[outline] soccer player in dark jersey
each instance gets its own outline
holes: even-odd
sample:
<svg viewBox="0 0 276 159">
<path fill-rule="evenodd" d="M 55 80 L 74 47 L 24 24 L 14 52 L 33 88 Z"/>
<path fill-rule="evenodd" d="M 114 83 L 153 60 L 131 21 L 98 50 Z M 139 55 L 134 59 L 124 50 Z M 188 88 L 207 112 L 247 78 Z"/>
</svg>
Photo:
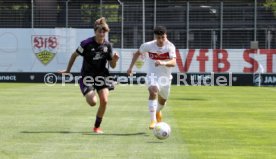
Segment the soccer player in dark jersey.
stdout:
<svg viewBox="0 0 276 159">
<path fill-rule="evenodd" d="M 105 40 L 106 33 L 110 30 L 108 25 L 104 17 L 103 17 L 95 21 L 94 28 L 95 36 L 82 41 L 80 45 L 72 55 L 67 66 L 67 70 L 59 71 L 61 73 L 70 73 L 71 68 L 75 61 L 78 56 L 83 56 L 83 62 L 81 70 L 81 74 L 82 78 L 79 81 L 80 88 L 82 93 L 85 97 L 87 102 L 90 106 L 96 106 L 97 99 L 95 91 L 97 91 L 99 97 L 100 103 L 97 114 L 93 130 L 96 133 L 104 133 L 100 127 L 101 122 L 105 112 L 108 100 L 109 90 L 109 85 L 106 80 L 109 76 L 109 71 L 106 65 L 108 63 L 114 69 L 119 58 L 119 56 L 117 53 L 113 53 L 111 44 Z"/>
</svg>

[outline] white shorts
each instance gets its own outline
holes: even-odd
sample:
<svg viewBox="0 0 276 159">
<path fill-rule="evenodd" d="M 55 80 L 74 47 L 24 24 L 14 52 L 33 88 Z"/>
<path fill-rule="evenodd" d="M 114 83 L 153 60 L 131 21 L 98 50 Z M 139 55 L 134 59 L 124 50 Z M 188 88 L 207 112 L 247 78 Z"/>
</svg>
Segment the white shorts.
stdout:
<svg viewBox="0 0 276 159">
<path fill-rule="evenodd" d="M 159 94 L 162 98 L 167 99 L 168 99 L 170 91 L 171 83 L 171 79 L 170 77 L 166 78 L 168 77 L 162 77 L 151 79 L 153 78 L 149 78 L 149 76 L 147 76 L 147 80 L 146 82 L 148 87 L 152 86 L 156 86 L 158 89 L 158 96 Z"/>
</svg>

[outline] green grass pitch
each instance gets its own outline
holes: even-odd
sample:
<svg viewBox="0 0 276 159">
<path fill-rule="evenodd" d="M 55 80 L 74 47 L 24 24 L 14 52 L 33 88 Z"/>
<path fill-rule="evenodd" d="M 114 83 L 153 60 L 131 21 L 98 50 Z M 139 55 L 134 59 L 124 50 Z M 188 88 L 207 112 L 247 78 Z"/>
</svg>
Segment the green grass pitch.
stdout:
<svg viewBox="0 0 276 159">
<path fill-rule="evenodd" d="M 99 159 L 116 158 L 121 159 L 125 158 L 152 159 L 276 159 L 276 88 L 262 87 L 198 87 L 172 86 L 170 98 L 163 112 L 165 122 L 170 123 L 172 130 L 171 137 L 166 140 L 158 140 L 153 136 L 152 131 L 148 130 L 149 116 L 147 105 L 148 96 L 146 86 L 117 86 L 115 91 L 110 93 L 109 104 L 102 125 L 105 135 L 96 135 L 91 132 L 91 127 L 94 122 L 97 106 L 92 108 L 87 105 L 79 90 L 79 86 L 69 85 L 64 86 L 58 85 L 51 87 L 41 84 L 22 84 L 0 83 L 0 159 L 85 159 L 92 158 Z"/>
</svg>

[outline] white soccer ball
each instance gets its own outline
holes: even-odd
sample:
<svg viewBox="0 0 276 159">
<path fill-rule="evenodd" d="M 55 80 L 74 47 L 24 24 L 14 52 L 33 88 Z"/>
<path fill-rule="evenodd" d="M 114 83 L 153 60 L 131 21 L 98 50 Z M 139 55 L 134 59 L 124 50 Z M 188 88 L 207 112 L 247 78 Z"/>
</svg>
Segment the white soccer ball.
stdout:
<svg viewBox="0 0 276 159">
<path fill-rule="evenodd" d="M 171 132 L 171 128 L 170 127 L 167 123 L 163 122 L 160 122 L 156 124 L 153 130 L 153 134 L 156 135 L 154 136 L 161 140 L 163 140 L 169 137 Z"/>
</svg>

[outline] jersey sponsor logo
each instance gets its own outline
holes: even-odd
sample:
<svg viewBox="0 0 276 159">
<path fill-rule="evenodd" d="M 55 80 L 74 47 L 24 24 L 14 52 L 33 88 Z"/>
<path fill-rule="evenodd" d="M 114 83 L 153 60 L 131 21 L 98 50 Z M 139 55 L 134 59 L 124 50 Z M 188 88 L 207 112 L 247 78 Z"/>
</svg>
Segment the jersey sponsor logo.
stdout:
<svg viewBox="0 0 276 159">
<path fill-rule="evenodd" d="M 169 52 L 163 53 L 157 53 L 147 52 L 149 53 L 149 57 L 153 60 L 166 60 L 170 59 Z"/>
<path fill-rule="evenodd" d="M 93 60 L 98 60 L 102 58 L 101 53 L 100 52 L 96 52 L 96 54 L 93 58 Z"/>
<path fill-rule="evenodd" d="M 103 52 L 106 53 L 107 53 L 108 49 L 106 46 L 103 48 Z"/>
<path fill-rule="evenodd" d="M 47 65 L 54 57 L 58 51 L 59 47 L 59 40 L 58 36 L 54 35 L 33 35 L 32 38 L 32 45 L 33 51 L 38 59 L 39 59 L 42 64 Z"/>
</svg>

